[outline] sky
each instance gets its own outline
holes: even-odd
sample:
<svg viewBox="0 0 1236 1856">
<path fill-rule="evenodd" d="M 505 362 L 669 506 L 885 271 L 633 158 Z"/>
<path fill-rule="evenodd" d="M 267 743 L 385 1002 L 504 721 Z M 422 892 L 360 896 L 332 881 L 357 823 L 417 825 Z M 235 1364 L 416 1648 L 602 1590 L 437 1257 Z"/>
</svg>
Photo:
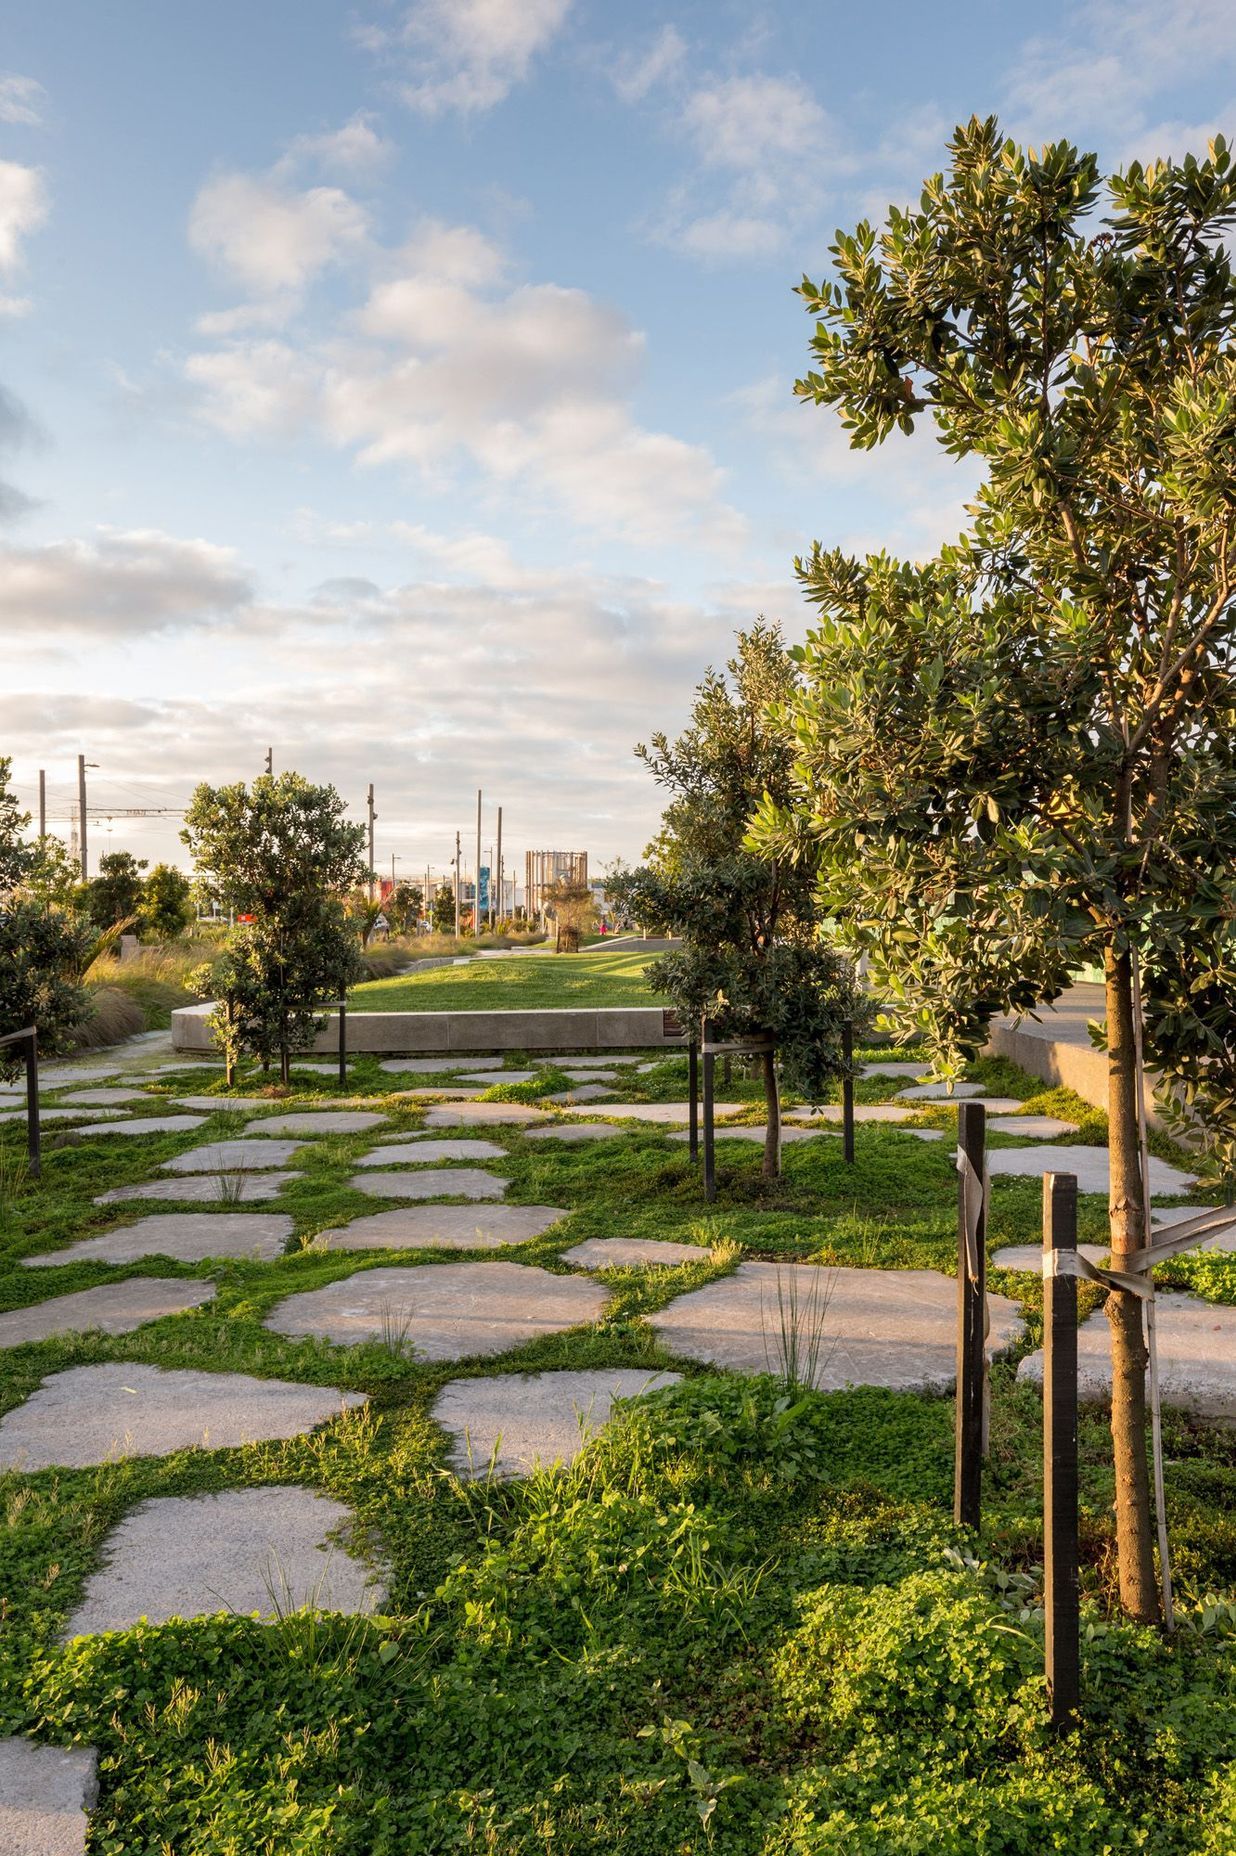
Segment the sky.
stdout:
<svg viewBox="0 0 1236 1856">
<path fill-rule="evenodd" d="M 335 785 L 360 815 L 375 784 L 377 866 L 406 878 L 446 868 L 459 828 L 470 865 L 479 787 L 486 854 L 501 803 L 508 865 L 527 848 L 587 849 L 594 865 L 639 857 L 662 807 L 634 745 L 684 723 L 695 683 L 761 612 L 798 639 L 809 626 L 792 563 L 813 542 L 922 556 L 957 532 L 973 479 L 924 433 L 852 454 L 835 415 L 794 401 L 812 327 L 793 286 L 826 273 L 833 230 L 914 200 L 958 120 L 993 113 L 1023 143 L 1069 137 L 1113 164 L 1195 149 L 1236 127 L 1236 7 L 1231 0 L 1046 0 L 1034 7 L 954 0 L 926 16 L 912 1 L 731 0 L 222 0 L 170 7 L 165 0 L 11 0 L 0 38 L 0 742 L 27 805 L 46 769 L 53 829 L 65 834 L 79 753 L 92 762 L 90 804 L 118 811 L 91 824 L 91 847 L 185 862 L 175 816 L 126 820 L 121 806 L 183 808 L 197 783 L 252 779 L 266 759 Z"/>
</svg>

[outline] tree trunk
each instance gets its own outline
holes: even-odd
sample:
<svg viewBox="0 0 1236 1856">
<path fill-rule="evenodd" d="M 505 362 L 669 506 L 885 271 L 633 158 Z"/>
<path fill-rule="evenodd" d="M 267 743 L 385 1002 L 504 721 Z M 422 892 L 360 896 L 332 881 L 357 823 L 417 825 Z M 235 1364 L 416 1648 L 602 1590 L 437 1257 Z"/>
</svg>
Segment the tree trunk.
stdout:
<svg viewBox="0 0 1236 1856">
<path fill-rule="evenodd" d="M 1114 1451 L 1118 1561 L 1121 1602 L 1127 1614 L 1140 1621 L 1154 1623 L 1161 1617 L 1154 1561 L 1146 1435 L 1146 1350 L 1140 1299 L 1116 1289 L 1109 1294 L 1106 1310 L 1111 1329 L 1112 1379 L 1111 1421 Z M 1128 1270 L 1128 1256 L 1144 1246 L 1144 1213 L 1137 1090 L 1140 1086 L 1135 1053 L 1131 956 L 1108 946 L 1105 957 L 1109 1090 L 1110 1232 L 1113 1269 Z"/>
<path fill-rule="evenodd" d="M 781 1124 L 779 1094 L 775 1051 L 769 1050 L 762 1055 L 763 1076 L 766 1105 L 767 1130 L 764 1148 L 762 1173 L 765 1179 L 777 1179 L 781 1174 Z"/>
</svg>

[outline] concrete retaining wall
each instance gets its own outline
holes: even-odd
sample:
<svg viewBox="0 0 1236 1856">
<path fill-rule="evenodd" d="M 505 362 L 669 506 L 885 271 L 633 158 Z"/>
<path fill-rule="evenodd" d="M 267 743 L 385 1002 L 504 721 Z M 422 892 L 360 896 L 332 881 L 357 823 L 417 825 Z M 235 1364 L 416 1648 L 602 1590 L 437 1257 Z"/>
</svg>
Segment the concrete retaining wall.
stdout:
<svg viewBox="0 0 1236 1856">
<path fill-rule="evenodd" d="M 392 1055 L 484 1054 L 511 1051 L 548 1052 L 596 1052 L 683 1047 L 682 1036 L 665 1035 L 663 1011 L 658 1007 L 594 1009 L 377 1013 L 348 1010 L 347 1042 L 350 1052 Z M 210 1003 L 174 1011 L 171 1015 L 172 1047 L 176 1051 L 201 1052 L 214 1048 L 206 1019 L 212 1008 Z M 311 1049 L 328 1055 L 338 1049 L 338 1013 L 331 1013 Z"/>
<path fill-rule="evenodd" d="M 1104 987 L 1084 981 L 1069 988 L 1054 1005 L 1040 1008 L 1037 1020 L 1028 1017 L 996 1019 L 991 1025 L 987 1053 L 1007 1058 L 1029 1073 L 1051 1084 L 1068 1087 L 1090 1104 L 1106 1111 L 1108 1106 L 1108 1059 L 1105 1051 L 1093 1048 L 1087 1028 L 1089 1021 L 1102 1021 L 1106 1014 Z M 1156 1077 L 1148 1073 L 1146 1092 L 1147 1119 L 1150 1125 L 1159 1125 L 1152 1099 Z"/>
</svg>

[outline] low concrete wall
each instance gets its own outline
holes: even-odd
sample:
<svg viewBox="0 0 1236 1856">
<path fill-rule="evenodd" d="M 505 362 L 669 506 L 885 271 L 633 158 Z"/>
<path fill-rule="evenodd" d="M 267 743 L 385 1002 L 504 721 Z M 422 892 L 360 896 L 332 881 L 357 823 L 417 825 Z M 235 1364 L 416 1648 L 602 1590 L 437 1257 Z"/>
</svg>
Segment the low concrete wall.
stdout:
<svg viewBox="0 0 1236 1856">
<path fill-rule="evenodd" d="M 1106 1111 L 1108 1106 L 1108 1059 L 1105 1051 L 1093 1048 L 1087 1028 L 1090 1021 L 1102 1021 L 1106 1014 L 1104 987 L 1084 981 L 1069 988 L 1054 1005 L 1040 1008 L 1038 1019 L 1007 1017 L 992 1022 L 986 1053 L 1007 1058 L 1023 1069 L 1053 1085 L 1068 1087 L 1092 1105 Z M 1146 1108 L 1149 1125 L 1159 1125 L 1153 1098 L 1156 1076 L 1148 1074 L 1146 1084 Z"/>
<path fill-rule="evenodd" d="M 390 1055 L 476 1055 L 509 1051 L 594 1052 L 684 1047 L 685 1038 L 665 1034 L 660 1007 L 505 1011 L 375 1013 L 348 1010 L 347 1042 L 350 1052 Z M 210 1003 L 174 1011 L 170 1016 L 173 1050 L 199 1052 L 213 1048 L 206 1017 L 213 1008 Z M 331 1013 L 311 1049 L 329 1055 L 338 1049 L 338 1013 Z"/>
</svg>

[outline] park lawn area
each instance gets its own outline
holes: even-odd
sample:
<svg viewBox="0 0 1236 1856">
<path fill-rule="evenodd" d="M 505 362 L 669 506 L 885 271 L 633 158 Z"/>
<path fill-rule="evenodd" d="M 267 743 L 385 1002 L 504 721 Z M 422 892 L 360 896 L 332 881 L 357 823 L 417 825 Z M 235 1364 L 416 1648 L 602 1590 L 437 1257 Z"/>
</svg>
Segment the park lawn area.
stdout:
<svg viewBox="0 0 1236 1856">
<path fill-rule="evenodd" d="M 956 1182 L 949 1140 L 924 1144 L 896 1126 L 860 1124 L 853 1166 L 834 1137 L 788 1146 L 782 1180 L 763 1182 L 756 1149 L 719 1139 L 719 1202 L 707 1207 L 685 1147 L 648 1125 L 588 1147 L 530 1141 L 518 1127 L 487 1126 L 510 1202 L 562 1207 L 567 1216 L 533 1242 L 499 1252 L 319 1252 L 315 1234 L 387 1206 L 350 1183 L 375 1133 L 314 1139 L 278 1201 L 295 1232 L 279 1258 L 21 1269 L 19 1258 L 174 1205 L 95 1206 L 99 1191 L 155 1176 L 161 1159 L 249 1124 L 221 1093 L 219 1111 L 195 1133 L 71 1141 L 49 1126 L 44 1180 L 21 1181 L 19 1129 L 0 1131 L 0 1310 L 139 1274 L 213 1279 L 216 1300 L 122 1336 L 68 1335 L 0 1352 L 0 1406 L 10 1410 L 49 1373 L 106 1360 L 244 1373 L 363 1391 L 370 1404 L 289 1441 L 0 1476 L 0 1731 L 100 1748 L 100 1795 L 89 1848 L 113 1856 L 405 1856 L 978 1856 L 1154 1851 L 1155 1856 L 1231 1856 L 1236 1799 L 1236 1437 L 1169 1414 L 1167 1486 L 1183 1627 L 1171 1644 L 1119 1620 L 1114 1608 L 1110 1451 L 1104 1412 L 1086 1408 L 1081 1423 L 1086 1741 L 1051 1739 L 1042 1717 L 1040 1401 L 1014 1378 L 1017 1358 L 1040 1339 L 1039 1277 L 995 1273 L 991 1287 L 1023 1304 L 1026 1338 L 993 1372 L 991 1444 L 981 1540 L 951 1525 L 952 1400 L 860 1389 L 821 1395 L 778 1377 L 720 1374 L 667 1352 L 645 1316 L 750 1258 L 954 1270 Z M 149 1497 L 292 1483 L 323 1490 L 356 1513 L 355 1549 L 384 1566 L 390 1598 L 380 1617 L 208 1618 L 57 1641 L 113 1526 Z M 563 1252 L 583 1237 L 668 1238 L 696 1246 L 698 1261 L 600 1275 L 610 1297 L 602 1318 L 495 1357 L 440 1364 L 414 1357 L 396 1332 L 361 1347 L 287 1338 L 262 1324 L 279 1299 L 368 1269 L 498 1257 L 568 1274 Z M 568 1471 L 508 1480 L 457 1478 L 431 1406 L 446 1381 L 498 1373 L 612 1367 L 680 1371 L 680 1386 L 631 1403 Z M 1038 1181 L 995 1180 L 989 1244 L 1037 1241 Z M 420 1128 L 426 1110 L 366 1063 L 346 1093 L 371 1095 L 394 1135 Z M 1236 1258 L 1213 1256 L 1163 1273 L 1218 1301 L 1236 1301 Z M 319 1105 L 341 1093 L 327 1081 L 271 1102 L 272 1110 Z M 627 1085 L 663 1099 L 682 1059 Z M 1039 1085 L 1002 1065 L 1002 1085 L 1039 1107 Z M 1081 1200 L 1081 1237 L 1101 1234 L 1103 1202 Z M 1052 1106 L 1081 1120 L 1082 1104 L 1057 1090 Z M 160 1077 L 151 1101 L 175 1096 L 174 1080 Z"/>
<path fill-rule="evenodd" d="M 467 965 L 437 968 L 423 973 L 363 983 L 349 995 L 349 1003 L 355 1010 L 372 1012 L 501 1010 L 649 1006 L 659 1003 L 645 982 L 644 971 L 656 955 L 639 951 L 607 954 L 513 956 L 469 961 Z"/>
</svg>

